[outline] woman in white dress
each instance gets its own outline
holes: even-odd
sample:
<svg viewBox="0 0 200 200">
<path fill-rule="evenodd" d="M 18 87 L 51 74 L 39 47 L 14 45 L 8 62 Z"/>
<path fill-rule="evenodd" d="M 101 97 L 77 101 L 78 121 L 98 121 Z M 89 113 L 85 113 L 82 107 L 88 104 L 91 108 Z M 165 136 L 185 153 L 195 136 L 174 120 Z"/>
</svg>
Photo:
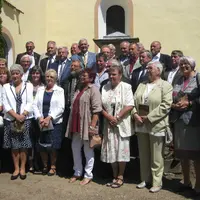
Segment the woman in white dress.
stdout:
<svg viewBox="0 0 200 200">
<path fill-rule="evenodd" d="M 105 184 L 108 186 L 115 188 L 120 188 L 123 184 L 123 178 L 126 162 L 130 162 L 130 152 L 129 143 L 130 137 L 133 132 L 131 125 L 131 118 L 130 114 L 132 109 L 134 105 L 133 94 L 132 95 L 131 85 L 121 81 L 123 70 L 121 65 L 118 61 L 114 59 L 110 61 L 111 67 L 110 65 L 109 76 L 110 80 L 102 89 L 102 97 L 103 109 L 102 113 L 104 117 L 104 123 L 103 134 L 104 134 L 102 147 L 101 154 L 101 160 L 107 163 L 111 163 L 113 171 L 113 178 L 112 182 Z"/>
</svg>

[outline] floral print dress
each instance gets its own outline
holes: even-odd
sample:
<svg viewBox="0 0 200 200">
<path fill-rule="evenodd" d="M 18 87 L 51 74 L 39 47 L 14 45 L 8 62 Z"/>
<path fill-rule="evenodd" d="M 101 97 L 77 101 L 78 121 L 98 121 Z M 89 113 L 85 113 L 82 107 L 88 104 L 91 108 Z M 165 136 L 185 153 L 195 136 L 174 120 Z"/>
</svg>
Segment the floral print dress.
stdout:
<svg viewBox="0 0 200 200">
<path fill-rule="evenodd" d="M 129 113 L 124 120 L 126 120 L 126 128 L 124 123 L 120 123 L 116 126 L 114 127 L 110 125 L 108 120 L 104 118 L 103 129 L 103 140 L 101 152 L 101 159 L 102 161 L 107 163 L 122 162 L 126 162 L 130 161 L 130 146 L 129 144 L 131 132 L 132 129 L 130 128 L 132 125 L 131 120 L 130 113 Z M 121 82 L 115 87 L 117 88 L 112 89 L 111 84 L 110 82 L 104 86 L 102 90 L 102 101 L 104 110 L 110 114 L 114 116 L 116 116 L 124 106 L 133 106 L 134 104 L 133 96 L 131 88 L 132 87 L 128 84 Z M 123 137 L 121 132 L 127 132 L 127 136 L 123 135 Z"/>
</svg>

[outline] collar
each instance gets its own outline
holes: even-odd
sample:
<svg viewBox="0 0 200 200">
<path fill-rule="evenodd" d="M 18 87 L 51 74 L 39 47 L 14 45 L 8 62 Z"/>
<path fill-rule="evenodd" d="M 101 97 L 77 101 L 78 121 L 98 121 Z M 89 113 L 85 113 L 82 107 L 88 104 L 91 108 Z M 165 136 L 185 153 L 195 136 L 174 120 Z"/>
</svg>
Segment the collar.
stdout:
<svg viewBox="0 0 200 200">
<path fill-rule="evenodd" d="M 31 53 L 33 54 L 28 54 L 27 52 L 24 54 L 31 56 L 35 57 L 34 56 L 34 52 Z"/>
<path fill-rule="evenodd" d="M 159 52 L 158 54 L 153 57 L 155 58 L 159 58 L 160 60 L 161 53 Z"/>
<path fill-rule="evenodd" d="M 82 53 L 82 56 L 87 56 L 88 54 L 88 50 L 86 53 Z"/>
<path fill-rule="evenodd" d="M 56 84 L 55 83 L 52 89 L 54 91 L 58 90 L 59 88 L 60 87 Z M 43 90 L 45 90 L 46 86 L 41 86 L 40 88 Z"/>
</svg>

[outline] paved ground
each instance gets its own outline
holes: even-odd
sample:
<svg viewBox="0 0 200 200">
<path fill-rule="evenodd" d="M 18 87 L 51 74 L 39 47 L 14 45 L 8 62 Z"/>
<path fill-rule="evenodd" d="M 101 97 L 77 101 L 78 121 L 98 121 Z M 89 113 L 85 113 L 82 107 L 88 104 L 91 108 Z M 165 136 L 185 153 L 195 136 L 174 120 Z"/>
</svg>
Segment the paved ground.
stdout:
<svg viewBox="0 0 200 200">
<path fill-rule="evenodd" d="M 186 194 L 183 196 L 177 194 L 173 191 L 179 183 L 180 179 L 173 177 L 174 180 L 170 180 L 172 177 L 165 179 L 164 182 L 165 188 L 158 193 L 154 194 L 149 193 L 148 189 L 140 190 L 136 189 L 136 184 L 132 182 L 126 183 L 120 188 L 116 189 L 109 188 L 104 185 L 107 180 L 100 180 L 102 181 L 95 180 L 89 184 L 85 186 L 79 185 L 79 181 L 72 184 L 67 182 L 70 179 L 62 178 L 57 176 L 51 177 L 39 175 L 35 175 L 28 173 L 27 179 L 23 181 L 19 179 L 12 181 L 10 179 L 10 173 L 4 173 L 0 175 L 0 200 L 64 200 L 94 200 L 92 199 L 99 200 L 103 199 L 106 200 L 127 200 L 131 199 L 138 200 L 152 200 L 150 199 L 169 200 L 167 199 L 176 200 L 189 199 Z"/>
</svg>

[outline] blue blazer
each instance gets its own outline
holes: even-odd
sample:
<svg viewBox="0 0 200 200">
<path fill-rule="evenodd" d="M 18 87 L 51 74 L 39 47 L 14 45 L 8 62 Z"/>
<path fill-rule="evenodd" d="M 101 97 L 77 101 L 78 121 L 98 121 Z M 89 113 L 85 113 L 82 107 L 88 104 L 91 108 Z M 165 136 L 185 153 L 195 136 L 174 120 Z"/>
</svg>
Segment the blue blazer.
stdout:
<svg viewBox="0 0 200 200">
<path fill-rule="evenodd" d="M 91 52 L 88 52 L 88 57 L 86 66 L 85 67 L 84 62 L 82 58 L 82 54 L 81 53 L 73 55 L 71 58 L 71 60 L 79 60 L 81 62 L 82 68 L 86 68 L 84 67 L 90 68 L 94 68 L 95 71 L 97 71 L 96 68 L 96 54 Z"/>
<path fill-rule="evenodd" d="M 67 59 L 67 62 L 66 62 L 64 70 L 62 74 L 61 73 L 60 82 L 61 83 L 68 78 L 71 72 L 70 68 L 71 64 L 71 59 Z"/>
</svg>

